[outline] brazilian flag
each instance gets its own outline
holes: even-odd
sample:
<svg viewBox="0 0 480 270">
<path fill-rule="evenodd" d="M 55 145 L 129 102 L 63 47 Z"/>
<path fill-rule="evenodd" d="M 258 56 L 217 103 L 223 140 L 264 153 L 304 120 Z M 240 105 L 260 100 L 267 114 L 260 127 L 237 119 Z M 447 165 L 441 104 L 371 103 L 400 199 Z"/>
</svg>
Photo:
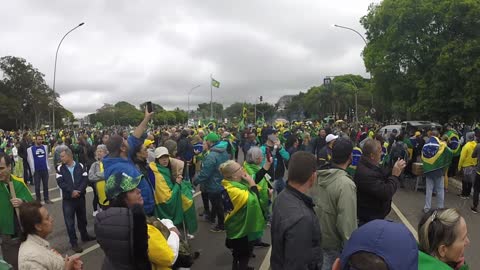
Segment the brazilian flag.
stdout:
<svg viewBox="0 0 480 270">
<path fill-rule="evenodd" d="M 447 146 L 453 151 L 453 156 L 456 156 L 454 157 L 460 156 L 461 150 L 461 148 L 460 139 L 457 133 L 453 130 L 449 130 L 446 134 L 448 137 L 448 142 Z"/>
<path fill-rule="evenodd" d="M 362 155 L 362 150 L 358 147 L 354 147 L 352 151 L 352 162 L 346 171 L 353 177 L 355 175 L 356 169 L 359 163 L 360 159 Z"/>
<path fill-rule="evenodd" d="M 229 239 L 238 239 L 247 236 L 249 241 L 257 239 L 262 235 L 265 227 L 265 219 L 262 212 L 259 200 L 255 194 L 250 190 L 247 184 L 240 182 L 231 181 L 224 179 L 221 183 L 225 190 L 224 195 L 224 204 L 229 205 L 225 209 L 227 213 L 225 220 L 225 225 L 227 237 Z"/>
<path fill-rule="evenodd" d="M 182 181 L 180 185 L 172 178 L 171 169 L 152 162 L 148 165 L 151 171 L 150 179 L 155 179 L 155 188 L 154 197 L 156 206 L 154 212 L 158 218 L 164 218 L 172 220 L 175 225 L 179 225 L 185 222 L 185 225 L 190 234 L 197 231 L 196 211 L 193 200 L 192 187 L 189 181 Z"/>
<path fill-rule="evenodd" d="M 14 213 L 14 209 L 10 201 L 12 197 L 7 183 L 2 182 L 0 185 L 0 211 L 2 218 L 0 218 L 0 234 L 14 235 L 14 218 L 13 220 Z M 22 199 L 29 202 L 33 201 L 32 196 L 28 188 L 25 184 L 22 178 L 19 178 L 11 174 L 10 179 L 13 184 L 17 198 Z"/>
<path fill-rule="evenodd" d="M 402 141 L 407 145 L 408 156 L 409 154 L 409 160 L 412 160 L 413 154 L 413 145 L 411 140 L 409 139 L 411 138 L 406 138 Z"/>
<path fill-rule="evenodd" d="M 182 210 L 183 208 L 184 219 L 185 225 L 189 233 L 192 234 L 197 231 L 198 227 L 196 216 L 196 209 L 194 204 L 192 190 L 193 188 L 190 181 L 185 180 L 180 183 L 181 188 Z"/>
<path fill-rule="evenodd" d="M 211 85 L 214 87 L 219 88 L 220 86 L 220 82 L 212 78 L 211 79 Z"/>
<path fill-rule="evenodd" d="M 450 149 L 445 142 L 440 141 L 437 137 L 432 136 L 424 146 L 422 150 L 422 154 L 423 170 L 425 173 L 437 170 L 438 169 L 444 168 L 449 166 L 453 157 L 453 153 Z"/>
</svg>

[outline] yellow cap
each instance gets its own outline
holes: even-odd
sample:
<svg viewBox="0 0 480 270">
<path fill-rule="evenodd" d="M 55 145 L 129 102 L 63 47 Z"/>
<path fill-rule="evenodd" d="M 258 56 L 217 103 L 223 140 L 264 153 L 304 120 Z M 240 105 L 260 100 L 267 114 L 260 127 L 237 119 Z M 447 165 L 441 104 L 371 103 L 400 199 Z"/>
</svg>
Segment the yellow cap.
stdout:
<svg viewBox="0 0 480 270">
<path fill-rule="evenodd" d="M 144 144 L 145 147 L 149 147 L 150 145 L 154 143 L 154 141 L 152 140 L 146 139 L 143 144 Z"/>
</svg>

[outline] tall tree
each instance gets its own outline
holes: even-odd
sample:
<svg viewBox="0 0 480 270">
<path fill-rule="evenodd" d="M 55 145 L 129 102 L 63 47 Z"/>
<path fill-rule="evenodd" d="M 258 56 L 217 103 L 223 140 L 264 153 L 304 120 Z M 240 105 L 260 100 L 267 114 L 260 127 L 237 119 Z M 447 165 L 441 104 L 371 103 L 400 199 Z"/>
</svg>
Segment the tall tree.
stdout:
<svg viewBox="0 0 480 270">
<path fill-rule="evenodd" d="M 10 124 L 9 128 L 19 128 L 27 126 L 36 129 L 51 122 L 52 107 L 55 107 L 56 123 L 62 123 L 62 118 L 69 117 L 68 111 L 63 108 L 57 101 L 58 94 L 53 92 L 44 80 L 44 74 L 34 67 L 23 58 L 10 56 L 0 57 L 0 69 L 3 75 L 1 79 L 0 90 L 0 102 L 2 105 L 0 111 L 0 125 L 4 126 L 6 122 L 11 123 L 16 122 L 13 126 Z"/>
<path fill-rule="evenodd" d="M 456 118 L 472 120 L 478 115 L 478 103 L 480 99 L 480 38 L 480 2 L 472 0 L 458 0 L 454 1 L 442 0 L 384 0 L 379 4 L 370 6 L 368 14 L 360 20 L 367 32 L 368 44 L 364 51 L 364 58 L 367 68 L 373 75 L 375 82 L 375 93 L 384 105 L 384 114 L 405 118 L 425 118 L 444 122 Z"/>
</svg>

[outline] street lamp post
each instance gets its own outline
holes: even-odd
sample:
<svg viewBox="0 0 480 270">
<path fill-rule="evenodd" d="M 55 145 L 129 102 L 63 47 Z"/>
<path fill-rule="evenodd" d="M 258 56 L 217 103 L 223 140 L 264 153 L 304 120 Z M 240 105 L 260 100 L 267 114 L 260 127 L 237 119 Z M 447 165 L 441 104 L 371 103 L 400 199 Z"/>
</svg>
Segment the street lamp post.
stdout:
<svg viewBox="0 0 480 270">
<path fill-rule="evenodd" d="M 364 42 L 367 47 L 368 43 L 367 41 L 361 33 L 356 30 L 352 28 L 335 24 L 334 25 L 335 27 L 345 29 L 353 32 L 357 34 Z M 372 98 L 371 103 L 372 109 L 373 107 L 373 95 L 372 93 L 371 98 Z M 370 84 L 371 82 L 372 76 L 370 72 L 369 74 L 370 80 Z"/>
<path fill-rule="evenodd" d="M 85 24 L 83 23 L 85 22 L 80 23 L 80 24 L 73 28 L 64 35 L 58 44 L 55 56 L 54 72 L 53 85 L 52 92 L 53 90 L 53 97 L 52 114 L 53 118 L 52 123 L 52 131 L 56 130 L 55 129 L 55 105 L 56 95 L 55 91 L 56 75 L 56 70 L 58 53 L 60 46 L 67 35 L 79 27 Z"/>
<path fill-rule="evenodd" d="M 198 85 L 194 87 L 189 90 L 188 94 L 188 98 L 187 113 L 187 124 L 188 126 L 188 122 L 190 118 L 190 96 L 193 90 L 201 86 L 202 85 Z"/>
</svg>

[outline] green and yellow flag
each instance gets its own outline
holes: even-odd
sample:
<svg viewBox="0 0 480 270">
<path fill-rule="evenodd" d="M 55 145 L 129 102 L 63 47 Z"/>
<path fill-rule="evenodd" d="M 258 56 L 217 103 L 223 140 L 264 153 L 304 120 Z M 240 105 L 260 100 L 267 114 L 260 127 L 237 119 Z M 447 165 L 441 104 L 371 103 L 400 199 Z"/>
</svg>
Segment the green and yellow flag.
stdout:
<svg viewBox="0 0 480 270">
<path fill-rule="evenodd" d="M 219 88 L 220 86 L 220 82 L 212 78 L 211 79 L 211 85 L 214 87 Z"/>
<path fill-rule="evenodd" d="M 457 133 L 453 130 L 449 130 L 446 134 L 448 137 L 448 142 L 447 146 L 453 151 L 453 156 L 460 156 L 461 150 L 460 138 L 459 137 Z"/>
<path fill-rule="evenodd" d="M 197 232 L 198 226 L 196 216 L 196 209 L 194 204 L 192 190 L 193 188 L 190 181 L 183 180 L 180 185 L 181 187 L 181 195 L 183 214 L 184 214 L 183 218 L 187 229 L 190 234 Z"/>
<path fill-rule="evenodd" d="M 156 204 L 154 212 L 156 217 L 171 219 L 176 226 L 180 225 L 184 222 L 187 229 L 190 234 L 195 233 L 197 230 L 198 226 L 196 218 L 196 210 L 193 200 L 192 187 L 189 181 L 183 181 L 178 185 L 172 177 L 171 171 L 168 167 L 164 167 L 152 161 L 149 166 L 153 175 L 150 176 L 155 178 L 155 191 L 154 195 Z"/>
<path fill-rule="evenodd" d="M 453 157 L 453 153 L 450 149 L 445 142 L 440 141 L 437 137 L 432 136 L 424 146 L 422 150 L 422 154 L 423 170 L 425 173 L 437 170 L 438 169 L 444 168 L 449 166 Z"/>
<path fill-rule="evenodd" d="M 248 115 L 248 110 L 245 104 L 244 103 L 242 110 L 242 115 L 241 115 L 243 119 L 247 119 Z"/>
<path fill-rule="evenodd" d="M 153 162 L 148 165 L 153 173 L 155 181 L 155 190 L 154 194 L 155 202 L 155 208 L 154 212 L 157 217 L 161 219 L 164 218 L 172 220 L 175 225 L 180 225 L 183 221 L 183 208 L 181 194 L 181 186 L 173 182 L 172 181 L 172 175 L 170 169 L 154 162 Z"/>
<path fill-rule="evenodd" d="M 239 182 L 231 181 L 224 179 L 221 183 L 225 190 L 233 206 L 233 208 L 227 214 L 225 218 L 225 225 L 227 237 L 229 239 L 238 239 L 247 236 L 249 241 L 257 239 L 262 235 L 265 227 L 265 219 L 262 212 L 259 200 L 256 195 L 252 192 L 246 184 Z"/>
<path fill-rule="evenodd" d="M 14 209 L 10 201 L 11 199 L 11 194 L 7 183 L 0 182 L 0 211 L 2 218 L 0 218 L 0 234 L 11 235 L 15 235 L 14 226 L 14 219 L 13 221 L 14 213 Z M 22 178 L 19 178 L 11 174 L 10 179 L 13 183 L 13 184 L 17 198 L 22 199 L 29 202 L 34 201 L 28 188 L 25 184 Z"/>
</svg>

